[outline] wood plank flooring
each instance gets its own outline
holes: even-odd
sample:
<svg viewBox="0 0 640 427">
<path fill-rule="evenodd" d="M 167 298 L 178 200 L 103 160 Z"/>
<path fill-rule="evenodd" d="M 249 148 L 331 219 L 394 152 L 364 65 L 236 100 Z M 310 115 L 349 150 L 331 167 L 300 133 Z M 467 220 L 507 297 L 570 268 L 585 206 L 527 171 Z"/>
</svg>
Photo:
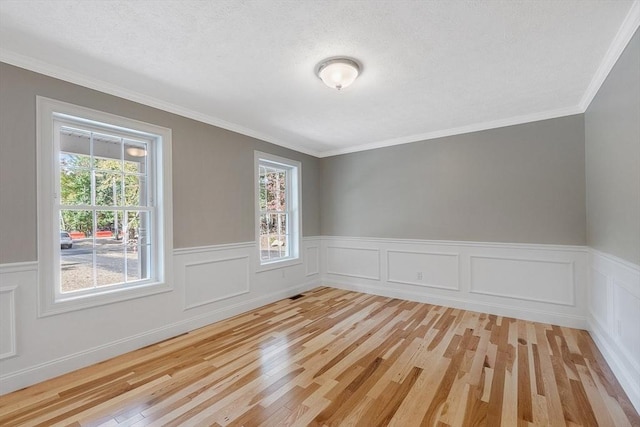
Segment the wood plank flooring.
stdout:
<svg viewBox="0 0 640 427">
<path fill-rule="evenodd" d="M 589 336 L 585 331 L 443 307 L 320 287 L 295 300 L 288 299 L 1 397 L 0 402 L 0 425 L 201 426 L 322 426 L 512 426 L 640 426 L 640 419 Z"/>
</svg>

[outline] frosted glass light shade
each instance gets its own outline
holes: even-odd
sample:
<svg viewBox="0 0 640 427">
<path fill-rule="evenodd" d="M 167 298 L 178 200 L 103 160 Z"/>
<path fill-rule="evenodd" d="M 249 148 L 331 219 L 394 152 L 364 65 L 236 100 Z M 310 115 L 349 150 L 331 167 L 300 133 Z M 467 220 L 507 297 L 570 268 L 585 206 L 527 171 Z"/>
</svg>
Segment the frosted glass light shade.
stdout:
<svg viewBox="0 0 640 427">
<path fill-rule="evenodd" d="M 142 157 L 146 156 L 146 151 L 144 148 L 134 147 L 127 147 L 126 150 L 127 154 L 128 154 L 134 157 Z"/>
<path fill-rule="evenodd" d="M 358 76 L 360 71 L 360 67 L 355 61 L 345 58 L 338 58 L 323 62 L 319 67 L 317 72 L 318 76 L 328 87 L 340 90 L 352 84 Z"/>
</svg>

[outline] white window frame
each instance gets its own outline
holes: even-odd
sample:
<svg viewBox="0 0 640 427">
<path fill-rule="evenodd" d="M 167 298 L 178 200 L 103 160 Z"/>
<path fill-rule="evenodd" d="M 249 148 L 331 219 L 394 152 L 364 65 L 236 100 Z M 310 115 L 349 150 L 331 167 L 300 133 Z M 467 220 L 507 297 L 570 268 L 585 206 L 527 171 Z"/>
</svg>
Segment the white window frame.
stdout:
<svg viewBox="0 0 640 427">
<path fill-rule="evenodd" d="M 301 245 L 302 235 L 301 208 L 301 186 L 302 166 L 300 162 L 281 157 L 267 153 L 256 151 L 254 153 L 254 184 L 255 193 L 254 197 L 255 209 L 255 226 L 257 253 L 257 265 L 256 269 L 258 272 L 300 264 L 302 263 Z M 287 182 L 287 194 L 286 198 L 290 215 L 288 224 L 289 244 L 289 256 L 267 261 L 261 260 L 260 233 L 260 220 L 261 214 L 259 198 L 260 194 L 259 175 L 259 168 L 262 163 L 287 170 L 288 181 Z"/>
<path fill-rule="evenodd" d="M 42 317 L 141 297 L 173 290 L 173 273 L 172 176 L 172 145 L 170 129 L 44 97 L 37 96 L 37 153 L 38 243 L 39 277 L 38 282 L 38 316 Z M 149 160 L 150 175 L 154 178 L 151 190 L 154 195 L 152 206 L 153 216 L 151 233 L 153 266 L 150 279 L 135 282 L 129 285 L 99 288 L 89 292 L 59 293 L 60 261 L 60 250 L 58 198 L 59 178 L 59 149 L 56 145 L 56 124 L 66 118 L 89 126 L 116 131 L 124 129 L 135 132 L 153 144 L 152 154 Z"/>
</svg>

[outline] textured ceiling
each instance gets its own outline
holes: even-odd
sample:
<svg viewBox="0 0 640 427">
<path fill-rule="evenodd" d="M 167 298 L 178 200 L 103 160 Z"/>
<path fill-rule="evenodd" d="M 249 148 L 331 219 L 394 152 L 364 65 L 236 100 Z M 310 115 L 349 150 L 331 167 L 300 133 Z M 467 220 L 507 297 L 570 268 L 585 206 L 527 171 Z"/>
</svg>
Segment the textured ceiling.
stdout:
<svg viewBox="0 0 640 427">
<path fill-rule="evenodd" d="M 637 25 L 638 4 L 631 1 L 401 1 L 192 1 L 19 1 L 1 0 L 0 5 L 0 60 L 86 85 L 308 153 L 323 156 L 531 120 L 580 113 L 595 79 L 611 57 L 621 28 Z M 341 93 L 325 87 L 313 73 L 320 60 L 337 55 L 353 56 L 363 64 L 362 76 Z"/>
</svg>

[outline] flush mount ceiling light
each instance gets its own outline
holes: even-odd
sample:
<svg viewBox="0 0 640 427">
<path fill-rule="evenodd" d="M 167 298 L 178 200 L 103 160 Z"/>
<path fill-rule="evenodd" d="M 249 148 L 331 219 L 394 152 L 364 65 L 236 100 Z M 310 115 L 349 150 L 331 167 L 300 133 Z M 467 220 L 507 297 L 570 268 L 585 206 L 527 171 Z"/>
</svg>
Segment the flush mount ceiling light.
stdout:
<svg viewBox="0 0 640 427">
<path fill-rule="evenodd" d="M 360 72 L 360 66 L 354 59 L 342 58 L 333 58 L 325 60 L 318 65 L 316 73 L 318 76 L 328 87 L 340 90 L 352 84 L 358 76 Z"/>
<path fill-rule="evenodd" d="M 127 147 L 126 151 L 130 156 L 137 157 L 142 157 L 146 156 L 146 151 L 144 148 L 136 147 Z"/>
</svg>

